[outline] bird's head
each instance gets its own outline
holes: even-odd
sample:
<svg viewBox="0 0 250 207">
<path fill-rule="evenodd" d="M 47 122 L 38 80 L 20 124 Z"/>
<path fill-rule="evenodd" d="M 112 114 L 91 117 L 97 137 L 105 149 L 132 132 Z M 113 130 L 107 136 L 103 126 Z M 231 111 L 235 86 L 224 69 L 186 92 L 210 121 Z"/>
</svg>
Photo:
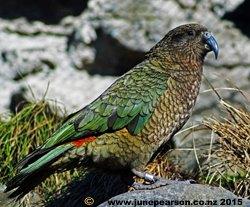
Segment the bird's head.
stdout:
<svg viewBox="0 0 250 207">
<path fill-rule="evenodd" d="M 159 55 L 163 57 L 168 57 L 177 62 L 190 61 L 196 61 L 203 62 L 205 57 L 208 52 L 213 51 L 216 59 L 218 56 L 219 48 L 216 40 L 214 36 L 209 32 L 207 28 L 199 24 L 185 24 L 187 25 L 182 25 L 168 32 L 166 36 L 154 47 L 150 51 L 154 57 L 154 55 L 158 56 Z"/>
</svg>

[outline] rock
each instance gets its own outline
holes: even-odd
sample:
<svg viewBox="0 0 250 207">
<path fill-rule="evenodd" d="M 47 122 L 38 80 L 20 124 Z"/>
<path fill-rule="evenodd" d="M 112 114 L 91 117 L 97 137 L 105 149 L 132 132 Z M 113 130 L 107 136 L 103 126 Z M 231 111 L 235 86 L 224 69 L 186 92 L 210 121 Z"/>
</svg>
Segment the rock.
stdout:
<svg viewBox="0 0 250 207">
<path fill-rule="evenodd" d="M 47 75 L 42 73 L 35 76 L 31 76 L 26 79 L 33 93 L 31 93 L 27 93 L 27 99 L 32 101 L 32 94 L 35 94 L 35 98 L 39 99 L 45 95 L 46 99 L 54 101 L 56 96 L 56 101 L 59 106 L 65 107 L 68 113 L 83 107 L 96 98 L 116 79 L 111 77 L 90 76 L 84 71 L 58 69 Z M 74 92 L 71 90 L 74 89 Z"/>
<path fill-rule="evenodd" d="M 134 49 L 147 51 L 151 47 L 165 35 L 168 30 L 188 21 L 193 22 L 195 21 L 203 24 L 214 31 L 218 31 L 223 32 L 221 25 L 228 25 L 219 21 L 219 17 L 223 15 L 226 11 L 230 11 L 237 7 L 243 0 L 231 1 L 231 3 L 227 4 L 220 1 L 212 1 L 206 2 L 200 1 L 198 4 L 197 1 L 168 1 L 158 0 L 154 1 L 146 0 L 147 1 L 140 0 L 135 2 L 131 0 L 122 2 L 118 2 L 111 0 L 91 0 L 88 7 L 83 17 L 91 18 L 94 26 L 103 28 L 106 33 L 110 34 L 121 42 L 122 44 Z M 220 7 L 222 11 L 221 15 L 217 15 L 212 8 L 216 8 Z M 191 3 L 196 6 L 187 6 Z M 206 18 L 204 18 L 204 10 L 206 13 Z"/>
<path fill-rule="evenodd" d="M 124 193 L 128 191 L 128 185 L 131 185 L 133 181 L 133 176 L 130 172 L 126 171 L 114 172 L 109 172 L 98 169 L 95 170 L 87 173 L 82 177 L 81 177 L 67 185 L 67 187 L 63 189 L 60 195 L 56 195 L 44 206 L 49 207 L 56 207 L 60 206 L 67 207 L 81 207 L 86 206 L 83 201 L 87 198 L 90 197 L 94 199 L 94 207 L 113 197 L 119 194 Z"/>
<path fill-rule="evenodd" d="M 5 190 L 6 186 L 1 184 L 0 185 L 0 207 L 4 207 L 4 205 L 6 201 L 6 197 L 4 193 L 2 192 Z"/>
<path fill-rule="evenodd" d="M 38 0 L 34 2 L 30 0 L 22 1 L 10 0 L 7 2 L 1 2 L 0 15 L 2 18 L 13 19 L 17 18 L 21 16 L 25 17 L 28 21 L 41 21 L 47 24 L 57 24 L 63 17 L 71 15 L 76 16 L 80 14 L 86 7 L 88 0 L 83 1 L 79 0 L 70 0 L 66 1 L 56 0 L 52 1 L 48 0 Z"/>
<path fill-rule="evenodd" d="M 200 1 L 192 0 L 184 1 L 142 0 L 134 1 L 130 0 L 119 2 L 112 0 L 90 0 L 77 9 L 75 1 L 66 5 L 56 0 L 52 6 L 55 16 L 45 16 L 44 10 L 35 13 L 27 14 L 28 10 L 36 11 L 37 7 L 33 4 L 27 5 L 27 10 L 19 10 L 14 14 L 11 8 L 19 3 L 13 0 L 11 5 L 3 4 L 0 10 L 0 46 L 0 82 L 4 87 L 4 91 L 0 93 L 1 101 L 0 112 L 6 111 L 10 105 L 14 105 L 9 98 L 24 87 L 24 96 L 30 100 L 32 96 L 30 87 L 38 100 L 44 96 L 48 83 L 50 82 L 48 97 L 63 103 L 66 107 L 69 113 L 73 112 L 88 103 L 100 94 L 109 85 L 114 81 L 115 77 L 92 76 L 96 74 L 115 76 L 120 75 L 142 60 L 146 52 L 172 28 L 181 24 L 189 22 L 198 22 L 204 24 L 215 33 L 220 45 L 220 53 L 218 61 L 213 61 L 211 54 L 206 61 L 204 71 L 207 78 L 217 87 L 232 87 L 232 83 L 236 83 L 239 88 L 249 92 L 249 85 L 250 49 L 249 39 L 245 36 L 230 22 L 225 20 L 228 13 L 233 13 L 243 2 L 242 0 L 232 1 Z M 218 98 L 210 91 L 200 95 L 195 109 L 193 118 L 189 123 L 194 123 L 201 120 L 200 114 L 205 115 L 219 112 L 216 108 Z M 237 103 L 242 102 L 242 97 L 234 91 L 221 91 L 222 96 Z M 204 81 L 200 92 L 206 91 L 209 87 Z M 67 8 L 64 14 L 57 8 Z M 61 85 L 66 81 L 65 88 Z"/>
<path fill-rule="evenodd" d="M 245 0 L 239 5 L 235 8 L 232 8 L 234 9 L 228 11 L 223 15 L 222 19 L 225 19 L 234 22 L 234 25 L 241 30 L 241 32 L 245 35 L 249 37 L 250 35 L 250 29 L 248 26 L 248 24 L 250 16 L 249 10 L 250 2 Z"/>
<path fill-rule="evenodd" d="M 6 187 L 5 185 L 1 185 L 0 183 L 0 207 L 20 207 L 24 206 L 35 207 L 40 207 L 44 206 L 44 204 L 41 199 L 41 198 L 37 193 L 33 192 L 30 193 L 22 199 L 15 202 L 14 201 L 13 199 L 10 199 L 6 196 L 8 196 L 4 191 Z"/>
<path fill-rule="evenodd" d="M 10 103 L 10 100 L 11 94 L 18 90 L 19 86 L 14 82 L 5 77 L 0 75 L 0 83 L 1 87 L 0 92 L 0 114 L 3 114 L 1 113 L 6 112 L 9 107 Z"/>
<path fill-rule="evenodd" d="M 72 66 L 72 51 L 67 51 L 67 40 L 68 36 L 73 29 L 72 23 L 69 27 L 70 20 L 65 19 L 62 25 L 57 26 L 45 25 L 40 22 L 29 23 L 23 19 L 13 20 L 11 25 L 9 20 L 0 20 L 0 40 L 1 44 L 0 69 L 0 80 L 1 84 L 5 90 L 0 93 L 2 99 L 0 111 L 3 112 L 10 105 L 15 108 L 14 103 L 10 102 L 10 98 L 18 91 L 24 91 L 24 95 L 29 100 L 33 100 L 33 93 L 38 100 L 44 97 L 48 84 L 51 83 L 48 92 L 47 98 L 56 100 L 61 103 L 71 112 L 80 108 L 95 98 L 113 82 L 115 78 L 101 78 L 97 76 L 90 76 L 84 71 L 80 72 Z M 83 46 L 81 51 L 78 56 L 80 56 L 82 61 L 89 62 L 93 61 L 94 54 L 88 48 Z M 83 43 L 91 41 L 95 36 L 86 23 Z M 74 84 L 76 93 L 72 93 L 73 86 Z M 65 23 L 69 26 L 64 26 Z"/>
<path fill-rule="evenodd" d="M 213 206 L 217 205 L 234 206 L 242 206 L 246 207 L 250 205 L 250 200 L 240 198 L 235 195 L 229 191 L 222 188 L 216 187 L 207 186 L 198 184 L 178 184 L 176 185 L 170 185 L 152 190 L 138 190 L 121 194 L 112 198 L 108 201 L 98 206 L 100 207 L 111 206 L 117 206 L 118 203 L 114 203 L 123 201 L 127 202 L 131 202 L 131 204 L 121 203 L 120 206 L 130 206 L 135 204 L 140 205 L 140 203 L 144 201 L 143 206 L 188 206 L 191 204 L 196 204 L 193 202 L 197 202 L 196 206 Z"/>
</svg>

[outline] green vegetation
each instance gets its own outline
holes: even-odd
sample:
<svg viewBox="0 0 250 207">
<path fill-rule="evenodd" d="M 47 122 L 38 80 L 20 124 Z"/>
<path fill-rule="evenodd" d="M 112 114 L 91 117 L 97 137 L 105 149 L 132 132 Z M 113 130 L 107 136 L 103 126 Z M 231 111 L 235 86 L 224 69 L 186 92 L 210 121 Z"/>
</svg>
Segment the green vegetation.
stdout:
<svg viewBox="0 0 250 207">
<path fill-rule="evenodd" d="M 7 122 L 1 121 L 0 126 L 0 144 L 1 154 L 0 163 L 1 167 L 0 182 L 2 182 L 9 178 L 13 176 L 16 172 L 15 166 L 18 161 L 33 150 L 49 137 L 61 121 L 61 119 L 57 113 L 52 112 L 50 107 L 44 102 L 40 102 L 36 104 L 28 104 L 22 111 L 17 114 L 12 116 Z"/>
<path fill-rule="evenodd" d="M 15 115 L 12 115 L 8 120 L 4 121 L 0 118 L 0 164 L 1 168 L 0 173 L 0 183 L 5 183 L 9 178 L 13 177 L 16 173 L 16 167 L 17 163 L 33 150 L 44 142 L 55 130 L 61 123 L 63 119 L 59 114 L 65 114 L 59 107 L 52 108 L 48 103 L 44 101 L 39 101 L 41 102 L 27 104 L 20 112 Z M 56 191 L 60 191 L 62 187 L 67 183 L 71 181 L 75 177 L 79 175 L 75 169 L 70 172 L 66 172 L 58 174 L 51 176 L 35 189 L 35 193 L 45 200 L 48 201 Z M 28 206 L 29 195 L 27 196 L 24 203 L 24 206 Z"/>
</svg>

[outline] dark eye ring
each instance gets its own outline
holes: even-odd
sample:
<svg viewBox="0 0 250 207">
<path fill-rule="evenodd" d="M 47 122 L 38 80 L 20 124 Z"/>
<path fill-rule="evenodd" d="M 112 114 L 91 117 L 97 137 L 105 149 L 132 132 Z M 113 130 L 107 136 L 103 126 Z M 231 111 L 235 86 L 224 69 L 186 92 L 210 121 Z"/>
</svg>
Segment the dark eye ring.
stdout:
<svg viewBox="0 0 250 207">
<path fill-rule="evenodd" d="M 190 36 L 195 36 L 195 31 L 191 30 L 190 30 L 186 33 Z"/>
</svg>

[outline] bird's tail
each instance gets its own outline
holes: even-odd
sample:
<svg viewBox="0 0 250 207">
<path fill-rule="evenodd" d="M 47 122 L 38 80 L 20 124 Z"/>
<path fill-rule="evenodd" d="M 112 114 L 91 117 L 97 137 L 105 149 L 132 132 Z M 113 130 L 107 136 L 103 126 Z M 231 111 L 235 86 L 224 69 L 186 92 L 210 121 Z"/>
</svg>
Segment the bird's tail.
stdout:
<svg viewBox="0 0 250 207">
<path fill-rule="evenodd" d="M 16 176 L 7 182 L 5 192 L 8 192 L 10 199 L 15 197 L 18 199 L 22 197 L 39 184 L 46 178 L 50 175 L 57 171 L 61 171 L 58 169 L 66 165 L 70 166 L 76 162 L 78 158 L 74 157 L 76 159 L 69 159 L 69 153 L 71 156 L 75 154 L 75 150 L 82 152 L 84 152 L 84 147 L 76 149 L 72 143 L 65 143 L 61 145 L 55 144 L 59 141 L 73 136 L 74 132 L 74 126 L 70 125 L 63 125 L 59 130 L 54 133 L 50 139 L 41 147 L 36 150 L 26 157 L 19 163 L 17 168 L 19 172 Z"/>
<path fill-rule="evenodd" d="M 17 175 L 6 183 L 7 187 L 5 192 L 13 191 L 9 193 L 8 197 L 11 198 L 17 197 L 17 199 L 22 197 L 35 187 L 46 178 L 58 169 L 54 168 L 56 167 L 52 167 L 54 163 L 62 157 L 72 148 L 72 144 L 66 144 L 55 147 L 54 149 L 44 149 L 46 150 L 40 149 L 36 150 L 27 157 L 22 161 L 21 161 L 19 165 L 19 169 L 22 168 Z"/>
</svg>

